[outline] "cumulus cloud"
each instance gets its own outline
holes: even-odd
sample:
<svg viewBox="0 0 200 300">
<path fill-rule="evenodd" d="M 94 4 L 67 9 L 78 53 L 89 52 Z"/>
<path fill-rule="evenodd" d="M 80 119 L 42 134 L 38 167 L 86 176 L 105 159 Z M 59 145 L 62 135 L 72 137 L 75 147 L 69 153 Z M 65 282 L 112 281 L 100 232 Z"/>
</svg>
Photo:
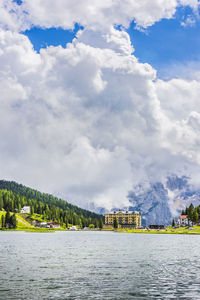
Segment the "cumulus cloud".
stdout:
<svg viewBox="0 0 200 300">
<path fill-rule="evenodd" d="M 110 0 L 105 1 L 97 0 L 87 0 L 81 3 L 80 1 L 76 0 L 71 1 L 69 0 L 33 0 L 23 0 L 20 6 L 15 3 L 11 0 L 1 0 L 0 10 L 2 17 L 2 24 L 6 24 L 11 29 L 19 29 L 23 30 L 32 26 L 37 26 L 46 28 L 55 27 L 61 27 L 67 29 L 73 28 L 76 22 L 89 29 L 107 31 L 112 25 L 121 25 L 125 27 L 129 26 L 130 22 L 134 20 L 137 26 L 145 28 L 152 25 L 163 18 L 172 18 L 176 10 L 176 7 L 180 5 L 186 5 L 191 7 L 196 11 L 199 5 L 197 0 L 151 0 L 153 1 L 145 0 L 141 1 L 137 0 L 114 1 Z"/>
<path fill-rule="evenodd" d="M 13 4 L 14 10 L 10 11 L 11 2 L 3 0 L 2 11 L 5 16 L 0 34 L 0 88 L 1 92 L 0 129 L 1 142 L 0 147 L 0 177 L 8 179 L 12 179 L 44 191 L 55 193 L 75 203 L 87 208 L 103 207 L 107 209 L 128 205 L 127 195 L 133 186 L 141 182 L 151 182 L 164 179 L 169 172 L 180 174 L 198 172 L 200 161 L 198 152 L 199 144 L 199 117 L 198 104 L 199 80 L 174 79 L 167 82 L 156 79 L 156 71 L 148 64 L 139 63 L 133 54 L 134 49 L 126 32 L 116 30 L 113 25 L 118 24 L 127 27 L 133 18 L 139 26 L 147 27 L 163 17 L 168 18 L 173 16 L 178 2 L 173 0 L 169 1 L 156 0 L 151 2 L 147 1 L 107 1 L 86 1 L 82 4 L 70 1 L 32 1 L 24 0 L 22 5 Z M 27 37 L 17 32 L 19 28 L 32 26 L 73 28 L 74 22 L 78 22 L 86 28 L 79 32 L 76 39 L 65 47 L 49 47 L 36 53 Z"/>
<path fill-rule="evenodd" d="M 2 126 L 0 133 L 4 141 L 1 146 L 2 158 L 8 163 L 1 170 L 1 176 L 14 177 L 18 180 L 47 190 L 51 187 L 51 191 L 65 190 L 65 196 L 80 204 L 83 197 L 87 206 L 90 201 L 97 206 L 112 207 L 127 204 L 126 193 L 132 186 L 133 179 L 132 168 L 130 161 L 131 155 L 129 148 L 135 150 L 142 145 L 135 145 L 132 135 L 134 132 L 137 137 L 141 139 L 141 130 L 138 125 L 147 132 L 156 132 L 157 119 L 151 111 L 151 107 L 156 106 L 154 97 L 149 97 L 148 89 L 152 79 L 155 78 L 155 72 L 148 64 L 140 65 L 133 56 L 119 53 L 111 49 L 103 48 L 95 48 L 80 42 L 75 41 L 65 49 L 61 47 L 52 47 L 42 50 L 40 54 L 35 53 L 29 40 L 21 34 L 1 30 L 0 35 L 1 57 L 0 55 L 1 73 L 4 80 L 2 84 L 7 93 L 2 99 L 1 125 L 6 121 L 6 128 Z M 143 97 L 148 97 L 147 103 L 142 103 Z M 27 64 L 28 59 L 31 63 Z"/>
<path fill-rule="evenodd" d="M 184 6 L 188 6 L 192 8 L 193 10 L 197 12 L 198 8 L 199 8 L 199 4 L 200 4 L 198 0 L 179 0 L 179 3 Z"/>
<path fill-rule="evenodd" d="M 110 0 L 105 2 L 98 0 L 87 0 L 82 3 L 79 1 L 73 1 L 60 0 L 56 1 L 50 0 L 35 0 L 34 2 L 29 0 L 24 0 L 21 9 L 29 14 L 29 18 L 30 24 L 33 24 L 37 26 L 52 27 L 56 27 L 60 26 L 64 28 L 72 28 L 75 22 L 79 23 L 87 28 L 98 29 L 100 28 L 104 30 L 107 29 L 114 24 L 119 24 L 128 27 L 130 22 L 134 19 L 139 26 L 146 27 L 151 25 L 156 21 L 162 18 L 171 18 L 175 11 L 177 4 L 177 0 L 171 0 L 167 1 L 161 0 L 154 0 L 150 2 L 146 0 L 142 2 L 138 0 L 134 1 L 128 0 L 122 2 L 118 0 L 114 2 Z"/>
</svg>

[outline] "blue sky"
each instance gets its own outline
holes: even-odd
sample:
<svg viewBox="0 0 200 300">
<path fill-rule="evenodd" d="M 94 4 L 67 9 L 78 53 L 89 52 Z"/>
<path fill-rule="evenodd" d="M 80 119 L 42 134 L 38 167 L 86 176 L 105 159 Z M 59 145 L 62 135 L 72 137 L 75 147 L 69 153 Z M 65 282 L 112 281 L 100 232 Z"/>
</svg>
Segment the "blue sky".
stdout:
<svg viewBox="0 0 200 300">
<path fill-rule="evenodd" d="M 46 48 L 46 47 L 51 45 L 56 46 L 60 45 L 65 48 L 66 47 L 66 43 L 70 43 L 75 37 L 77 32 L 81 27 L 77 24 L 75 24 L 74 29 L 75 30 L 65 30 L 61 28 L 56 28 L 44 29 L 35 27 L 30 30 L 25 31 L 24 34 L 28 36 L 33 45 L 35 50 L 39 52 L 41 48 Z"/>
<path fill-rule="evenodd" d="M 135 49 L 135 54 L 140 62 L 146 62 L 152 65 L 158 72 L 158 76 L 163 78 L 168 77 L 168 71 L 172 65 L 183 65 L 191 62 L 193 63 L 200 60 L 200 38 L 199 40 L 200 23 L 198 18 L 189 7 L 181 7 L 177 9 L 176 14 L 173 19 L 163 19 L 147 29 L 148 30 L 141 31 L 136 29 L 133 21 L 127 31 L 129 34 Z M 35 50 L 39 52 L 40 48 L 44 48 L 51 45 L 65 47 L 67 43 L 72 41 L 80 27 L 78 24 L 75 24 L 74 30 L 64 30 L 61 28 L 57 28 L 44 29 L 35 27 L 25 32 L 33 44 Z M 181 23 L 185 21 L 189 15 L 195 20 L 195 24 L 192 26 L 182 26 Z M 22 1 L 17 0 L 18 3 Z"/>
<path fill-rule="evenodd" d="M 200 60 L 200 40 L 199 36 L 200 28 L 200 23 L 197 17 L 195 19 L 195 24 L 192 26 L 182 26 L 181 24 L 187 17 L 192 15 L 192 12 L 190 8 L 179 8 L 174 18 L 169 20 L 168 19 L 164 19 L 150 27 L 145 31 L 140 31 L 135 29 L 135 25 L 133 22 L 128 30 L 128 31 L 135 49 L 135 54 L 141 62 L 147 62 L 149 63 L 158 70 L 158 74 L 162 77 L 167 75 L 165 73 L 169 66 L 170 65 L 179 64 L 179 65 Z"/>
<path fill-rule="evenodd" d="M 22 4 L 22 0 L 13 0 L 13 2 L 15 2 L 20 5 Z"/>
</svg>

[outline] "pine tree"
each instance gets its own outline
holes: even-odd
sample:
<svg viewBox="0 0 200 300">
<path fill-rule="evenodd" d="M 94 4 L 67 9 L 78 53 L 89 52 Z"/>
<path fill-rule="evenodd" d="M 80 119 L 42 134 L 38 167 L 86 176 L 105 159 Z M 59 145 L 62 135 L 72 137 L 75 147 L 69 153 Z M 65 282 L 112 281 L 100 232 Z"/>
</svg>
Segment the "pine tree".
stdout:
<svg viewBox="0 0 200 300">
<path fill-rule="evenodd" d="M 94 224 L 95 228 L 98 228 L 98 222 L 96 218 L 95 217 Z"/>
<path fill-rule="evenodd" d="M 115 229 L 119 228 L 118 227 L 118 222 L 116 217 L 115 217 L 113 226 L 114 226 Z"/>
<path fill-rule="evenodd" d="M 104 220 L 100 219 L 99 226 L 100 229 L 104 228 L 103 227 L 103 221 Z"/>
<path fill-rule="evenodd" d="M 80 228 L 83 228 L 83 225 L 81 220 L 80 218 L 80 223 L 79 224 Z"/>
<path fill-rule="evenodd" d="M 193 214 L 193 220 L 191 220 L 195 223 L 199 220 L 199 216 L 196 208 L 195 207 Z"/>
<path fill-rule="evenodd" d="M 194 214 L 194 208 L 193 204 L 190 204 L 189 208 L 188 209 L 188 218 L 191 222 L 192 221 L 193 224 Z"/>
<path fill-rule="evenodd" d="M 1 227 L 4 228 L 5 226 L 5 219 L 4 215 L 2 215 L 1 220 Z"/>
<path fill-rule="evenodd" d="M 68 222 L 66 218 L 65 221 L 66 228 L 68 228 Z"/>
<path fill-rule="evenodd" d="M 34 206 L 32 204 L 30 207 L 30 214 L 33 215 L 34 213 Z"/>
<path fill-rule="evenodd" d="M 10 221 L 10 214 L 9 210 L 7 210 L 5 218 L 5 227 L 9 227 Z"/>
<path fill-rule="evenodd" d="M 173 218 L 172 225 L 173 228 L 175 226 L 175 222 Z"/>
<path fill-rule="evenodd" d="M 4 209 L 3 208 L 3 199 L 4 198 L 0 197 L 0 210 Z"/>
<path fill-rule="evenodd" d="M 12 228 L 16 228 L 17 226 L 17 221 L 16 216 L 17 215 L 13 214 L 10 219 L 10 227 Z"/>
</svg>

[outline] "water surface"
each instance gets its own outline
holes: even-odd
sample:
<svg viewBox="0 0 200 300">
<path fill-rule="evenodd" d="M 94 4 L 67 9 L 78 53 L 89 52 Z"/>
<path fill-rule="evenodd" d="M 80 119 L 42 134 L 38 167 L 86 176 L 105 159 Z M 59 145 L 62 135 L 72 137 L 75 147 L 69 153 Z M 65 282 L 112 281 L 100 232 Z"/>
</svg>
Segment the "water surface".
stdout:
<svg viewBox="0 0 200 300">
<path fill-rule="evenodd" d="M 44 233 L 12 232 L 0 232 L 0 299 L 5 300 L 26 299 L 30 300 L 57 299 L 155 299 L 200 299 L 200 236 L 182 235 L 125 234 L 110 232 L 66 232 Z"/>
</svg>

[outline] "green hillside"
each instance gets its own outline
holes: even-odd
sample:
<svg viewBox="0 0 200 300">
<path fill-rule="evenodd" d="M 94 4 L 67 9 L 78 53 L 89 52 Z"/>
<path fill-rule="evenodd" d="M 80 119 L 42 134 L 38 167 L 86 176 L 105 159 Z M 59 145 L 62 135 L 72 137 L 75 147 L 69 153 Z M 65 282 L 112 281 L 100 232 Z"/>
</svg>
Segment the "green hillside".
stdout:
<svg viewBox="0 0 200 300">
<path fill-rule="evenodd" d="M 31 210 L 31 215 L 38 214 L 40 215 L 42 219 L 59 222 L 63 226 L 67 226 L 68 224 L 77 225 L 81 227 L 87 227 L 91 224 L 94 224 L 95 227 L 99 227 L 100 223 L 102 224 L 102 220 L 103 216 L 97 214 L 84 209 L 82 209 L 52 195 L 40 192 L 12 181 L 8 181 L 0 180 L 0 211 L 20 212 L 23 206 L 30 206 Z"/>
</svg>

